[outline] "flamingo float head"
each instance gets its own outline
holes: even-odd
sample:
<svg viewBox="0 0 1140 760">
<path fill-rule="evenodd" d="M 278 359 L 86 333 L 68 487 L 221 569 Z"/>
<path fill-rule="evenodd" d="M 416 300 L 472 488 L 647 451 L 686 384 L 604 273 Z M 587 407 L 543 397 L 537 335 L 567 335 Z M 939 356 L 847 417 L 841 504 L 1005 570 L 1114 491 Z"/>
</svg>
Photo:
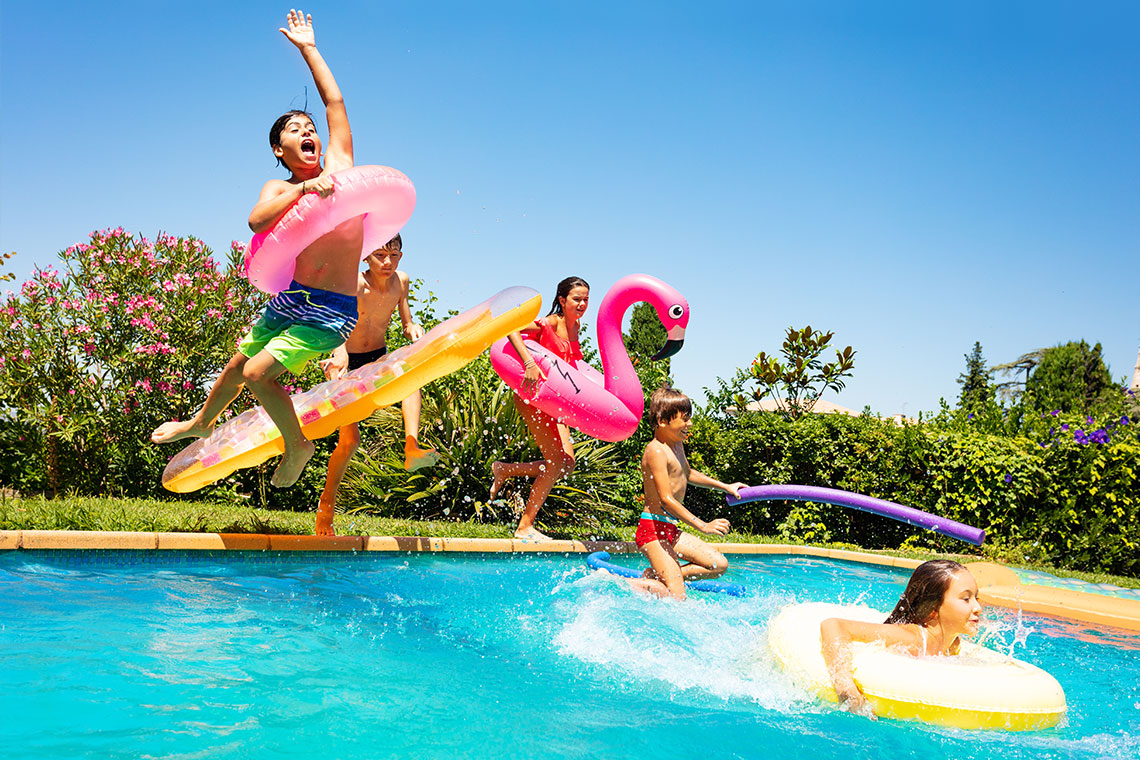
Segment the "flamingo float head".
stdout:
<svg viewBox="0 0 1140 760">
<path fill-rule="evenodd" d="M 599 310 L 598 331 L 600 343 L 605 343 L 603 332 L 610 328 L 620 337 L 620 325 L 626 309 L 633 304 L 642 301 L 649 303 L 655 310 L 667 334 L 666 344 L 652 358 L 656 361 L 671 356 L 679 351 L 683 344 L 690 311 L 687 301 L 676 289 L 657 278 L 646 274 L 633 274 L 622 278 L 608 292 Z"/>
</svg>

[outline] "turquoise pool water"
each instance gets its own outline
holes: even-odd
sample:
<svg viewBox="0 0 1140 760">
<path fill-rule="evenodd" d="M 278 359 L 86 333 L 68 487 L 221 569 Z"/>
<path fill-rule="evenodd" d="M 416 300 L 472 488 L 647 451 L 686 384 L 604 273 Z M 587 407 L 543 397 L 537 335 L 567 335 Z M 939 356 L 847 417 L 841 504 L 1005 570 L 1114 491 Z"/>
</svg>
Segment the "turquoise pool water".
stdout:
<svg viewBox="0 0 1140 760">
<path fill-rule="evenodd" d="M 737 758 L 1131 758 L 1140 756 L 1140 635 L 990 609 L 985 612 L 988 641 L 1052 672 L 1066 689 L 1070 707 L 1067 725 L 1037 733 L 969 732 L 853 716 L 805 699 L 767 659 L 763 644 L 767 618 L 789 601 L 860 600 L 885 609 L 896 599 L 908 574 L 888 569 L 809 558 L 737 559 L 726 579 L 746 584 L 755 592 L 745 599 L 703 594 L 681 605 L 640 597 L 608 576 L 588 573 L 582 556 L 449 555 L 90 552 L 10 552 L 0 555 L 0 746 L 13 758 L 334 758 L 439 757 L 640 758 L 659 756 Z"/>
</svg>

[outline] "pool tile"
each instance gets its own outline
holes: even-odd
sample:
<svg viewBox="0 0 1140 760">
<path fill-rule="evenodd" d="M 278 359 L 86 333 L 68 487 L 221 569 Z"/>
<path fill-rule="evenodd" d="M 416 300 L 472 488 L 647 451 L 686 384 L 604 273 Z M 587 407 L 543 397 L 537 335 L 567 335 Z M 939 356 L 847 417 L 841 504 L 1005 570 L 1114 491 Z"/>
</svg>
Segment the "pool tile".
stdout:
<svg viewBox="0 0 1140 760">
<path fill-rule="evenodd" d="M 49 548 L 54 549 L 115 549 L 144 550 L 157 548 L 157 534 L 152 532 L 71 531 L 42 531 L 33 530 L 22 532 L 22 548 L 29 549 Z"/>
<path fill-rule="evenodd" d="M 0 532 L 0 550 L 13 550 L 19 548 L 21 544 L 21 537 L 22 531 L 16 530 L 4 530 Z"/>
<path fill-rule="evenodd" d="M 363 551 L 363 536 L 327 536 L 305 535 L 269 535 L 269 550 L 277 551 Z"/>
<path fill-rule="evenodd" d="M 230 550 L 257 550 L 264 551 L 269 549 L 269 536 L 264 534 L 224 534 L 218 534 L 222 539 L 225 549 Z"/>
<path fill-rule="evenodd" d="M 221 535 L 214 533 L 181 533 L 159 532 L 157 536 L 157 548 L 161 550 L 226 550 L 226 545 Z"/>
<path fill-rule="evenodd" d="M 869 553 L 838 549 L 828 549 L 826 556 L 832 559 L 844 560 L 870 564 L 892 566 L 894 558 L 887 556 L 873 554 Z"/>
<path fill-rule="evenodd" d="M 473 538 L 449 537 L 442 539 L 443 551 L 454 552 L 489 552 L 496 553 L 512 551 L 512 543 L 510 539 L 488 538 Z"/>
</svg>

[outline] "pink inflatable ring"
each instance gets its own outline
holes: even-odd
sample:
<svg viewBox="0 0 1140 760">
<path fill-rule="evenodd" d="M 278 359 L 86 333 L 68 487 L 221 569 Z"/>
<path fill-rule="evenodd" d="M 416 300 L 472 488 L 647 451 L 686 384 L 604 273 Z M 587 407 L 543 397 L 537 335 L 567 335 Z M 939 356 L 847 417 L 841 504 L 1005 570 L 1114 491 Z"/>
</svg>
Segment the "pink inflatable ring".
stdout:
<svg viewBox="0 0 1140 760">
<path fill-rule="evenodd" d="M 336 190 L 324 199 L 316 193 L 307 193 L 280 218 L 269 231 L 255 235 L 251 240 L 245 259 L 245 272 L 251 283 L 265 293 L 275 294 L 287 288 L 292 280 L 297 256 L 312 243 L 338 225 L 357 217 L 363 216 L 364 238 L 361 259 L 393 238 L 408 221 L 414 208 L 416 197 L 414 186 L 405 174 L 394 168 L 379 166 L 357 166 L 331 174 Z"/>
</svg>

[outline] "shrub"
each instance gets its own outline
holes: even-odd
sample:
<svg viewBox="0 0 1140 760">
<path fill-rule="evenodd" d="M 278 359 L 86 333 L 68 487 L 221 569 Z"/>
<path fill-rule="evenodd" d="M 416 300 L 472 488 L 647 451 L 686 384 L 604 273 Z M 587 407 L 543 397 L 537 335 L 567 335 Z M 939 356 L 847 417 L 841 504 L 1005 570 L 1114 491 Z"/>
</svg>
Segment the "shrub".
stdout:
<svg viewBox="0 0 1140 760">
<path fill-rule="evenodd" d="M 64 269 L 38 268 L 17 294 L 11 292 L 0 306 L 0 416 L 26 431 L 23 442 L 32 447 L 43 468 L 3 469 L 3 483 L 23 489 L 46 489 L 54 494 L 65 488 L 84 493 L 155 494 L 167 453 L 148 444 L 150 430 L 163 420 L 182 417 L 201 404 L 211 381 L 234 351 L 235 340 L 250 323 L 260 300 L 237 269 L 243 254 L 241 243 L 232 244 L 224 271 L 216 265 L 209 249 L 198 240 L 160 234 L 153 242 L 119 229 L 91 233 L 89 242 L 75 245 L 59 253 Z"/>
</svg>

